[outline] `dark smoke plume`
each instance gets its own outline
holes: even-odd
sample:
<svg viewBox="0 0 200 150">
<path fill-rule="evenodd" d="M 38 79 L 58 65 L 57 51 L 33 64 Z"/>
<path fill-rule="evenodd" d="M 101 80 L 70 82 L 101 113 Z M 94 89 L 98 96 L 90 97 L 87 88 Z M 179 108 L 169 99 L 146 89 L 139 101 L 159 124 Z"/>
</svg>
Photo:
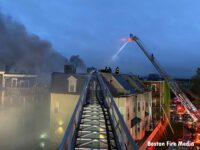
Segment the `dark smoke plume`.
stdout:
<svg viewBox="0 0 200 150">
<path fill-rule="evenodd" d="M 75 55 L 70 57 L 69 62 L 77 67 L 86 68 L 86 67 L 83 61 L 79 56 L 80 55 Z"/>
<path fill-rule="evenodd" d="M 11 17 L 9 16 L 4 16 L 1 12 L 0 15 L 0 65 L 3 66 L 8 66 L 10 67 L 10 71 L 15 72 L 23 72 L 40 73 L 58 71 L 63 71 L 63 65 L 69 63 L 67 59 L 63 56 L 57 52 L 53 50 L 51 43 L 47 41 L 41 39 L 37 36 L 32 34 L 30 34 L 26 31 L 25 27 L 17 22 L 13 21 Z M 79 61 L 79 58 L 78 61 L 78 66 L 83 66 L 84 63 Z M 77 64 L 75 59 L 74 58 L 72 63 L 73 63 Z"/>
<path fill-rule="evenodd" d="M 76 71 L 79 73 L 82 73 L 86 71 L 86 66 L 84 62 L 79 56 L 80 55 L 73 55 L 75 56 L 71 56 L 69 60 L 69 63 L 74 65 L 76 67 Z"/>
</svg>

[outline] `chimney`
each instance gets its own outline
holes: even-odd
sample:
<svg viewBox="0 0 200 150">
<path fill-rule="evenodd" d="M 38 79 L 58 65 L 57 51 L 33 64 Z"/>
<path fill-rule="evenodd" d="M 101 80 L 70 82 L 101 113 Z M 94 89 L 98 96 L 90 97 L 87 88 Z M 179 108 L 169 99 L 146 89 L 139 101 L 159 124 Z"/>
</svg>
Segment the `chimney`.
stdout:
<svg viewBox="0 0 200 150">
<path fill-rule="evenodd" d="M 64 73 L 76 73 L 76 67 L 73 65 L 65 65 L 64 68 Z"/>
<path fill-rule="evenodd" d="M 9 73 L 11 68 L 10 66 L 6 65 L 5 68 L 5 73 Z"/>
</svg>

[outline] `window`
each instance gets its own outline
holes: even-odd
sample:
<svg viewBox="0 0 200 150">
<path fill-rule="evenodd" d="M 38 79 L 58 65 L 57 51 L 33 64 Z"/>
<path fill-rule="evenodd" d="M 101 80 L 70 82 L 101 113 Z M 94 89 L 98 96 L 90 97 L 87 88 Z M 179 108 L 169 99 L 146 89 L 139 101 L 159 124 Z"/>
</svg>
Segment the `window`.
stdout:
<svg viewBox="0 0 200 150">
<path fill-rule="evenodd" d="M 143 104 L 143 110 L 144 112 L 145 105 L 144 101 Z"/>
<path fill-rule="evenodd" d="M 136 100 L 134 96 L 133 95 L 132 102 L 132 111 L 135 112 L 136 111 L 135 108 L 135 104 L 136 106 L 135 102 Z"/>
<path fill-rule="evenodd" d="M 68 92 L 75 93 L 76 91 L 77 79 L 75 77 L 71 76 L 68 78 Z"/>
<path fill-rule="evenodd" d="M 131 129 L 131 135 L 135 134 L 134 133 L 134 129 L 132 127 Z"/>
<path fill-rule="evenodd" d="M 128 108 L 127 120 L 129 120 L 129 110 Z"/>
<path fill-rule="evenodd" d="M 17 87 L 17 78 L 12 78 L 11 81 L 11 87 Z"/>
<path fill-rule="evenodd" d="M 20 83 L 20 87 L 25 87 L 25 83 L 24 80 L 21 80 Z"/>
<path fill-rule="evenodd" d="M 154 91 L 152 92 L 156 92 L 157 91 L 156 84 L 151 84 L 151 89 Z"/>
<path fill-rule="evenodd" d="M 75 92 L 75 88 L 74 84 L 71 84 L 69 85 L 70 87 L 69 91 L 71 92 Z"/>
<path fill-rule="evenodd" d="M 75 86 L 75 82 L 71 80 L 69 80 L 69 86 L 68 84 L 69 88 L 68 91 L 71 92 L 76 92 Z"/>
<path fill-rule="evenodd" d="M 138 102 L 138 112 L 140 112 L 140 102 Z"/>
<path fill-rule="evenodd" d="M 29 80 L 20 80 L 19 83 L 19 87 L 24 88 L 29 88 Z"/>
<path fill-rule="evenodd" d="M 30 85 L 29 80 L 26 80 L 25 85 L 26 87 L 30 87 Z M 32 84 L 32 86 L 33 86 L 33 85 Z"/>
<path fill-rule="evenodd" d="M 54 113 L 58 113 L 59 111 L 59 102 L 56 102 L 55 104 Z"/>
</svg>

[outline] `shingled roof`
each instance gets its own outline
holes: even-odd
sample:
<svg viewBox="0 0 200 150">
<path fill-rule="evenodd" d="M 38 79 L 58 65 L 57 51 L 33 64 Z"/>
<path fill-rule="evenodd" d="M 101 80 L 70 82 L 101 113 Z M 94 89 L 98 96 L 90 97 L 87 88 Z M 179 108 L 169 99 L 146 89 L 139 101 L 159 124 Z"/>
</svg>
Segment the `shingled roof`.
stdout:
<svg viewBox="0 0 200 150">
<path fill-rule="evenodd" d="M 137 90 L 137 92 L 145 92 L 146 91 L 146 87 L 145 86 L 142 82 L 137 76 L 133 75 L 126 74 L 122 74 L 123 77 L 131 86 Z"/>
<path fill-rule="evenodd" d="M 87 78 L 87 74 L 83 74 L 71 73 L 70 74 L 64 73 L 59 73 L 53 72 L 55 73 L 52 73 L 51 91 L 53 93 L 55 93 L 70 94 L 74 94 L 79 95 L 81 92 L 83 88 Z M 71 77 L 75 77 L 73 78 L 77 79 L 76 92 L 72 93 L 68 91 L 68 85 L 69 83 L 68 78 L 70 78 Z"/>
<path fill-rule="evenodd" d="M 134 94 L 136 92 L 135 88 L 128 83 L 123 77 L 122 75 L 114 75 L 116 74 L 113 75 L 117 81 L 121 84 L 126 91 L 128 91 L 128 94 Z"/>
<path fill-rule="evenodd" d="M 146 91 L 146 89 L 144 85 L 137 77 L 127 74 L 116 74 L 106 73 L 102 73 L 104 80 L 108 87 L 111 93 L 114 97 L 120 96 L 124 96 L 131 95 L 137 93 L 142 93 Z"/>
</svg>

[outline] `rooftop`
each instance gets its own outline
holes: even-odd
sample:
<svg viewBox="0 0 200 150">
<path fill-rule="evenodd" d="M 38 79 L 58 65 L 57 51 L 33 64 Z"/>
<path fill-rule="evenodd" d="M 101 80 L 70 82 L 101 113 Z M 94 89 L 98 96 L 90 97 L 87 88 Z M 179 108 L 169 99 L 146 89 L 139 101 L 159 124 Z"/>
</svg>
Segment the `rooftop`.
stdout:
<svg viewBox="0 0 200 150">
<path fill-rule="evenodd" d="M 113 96 L 123 96 L 132 95 L 138 93 L 142 93 L 148 90 L 146 88 L 145 86 L 139 79 L 139 78 L 133 75 L 125 74 L 116 74 L 106 73 L 102 73 L 104 80 Z"/>
<path fill-rule="evenodd" d="M 87 74 L 70 73 L 60 73 L 54 72 L 53 74 L 52 72 L 51 88 L 51 92 L 54 93 L 59 93 L 66 94 L 68 93 L 72 94 L 78 94 L 78 95 L 80 94 L 82 90 L 84 85 L 87 78 Z M 69 77 L 74 77 L 76 79 L 77 83 L 76 91 L 72 93 L 69 92 L 68 89 L 68 85 L 69 83 L 68 78 L 71 78 Z"/>
</svg>

